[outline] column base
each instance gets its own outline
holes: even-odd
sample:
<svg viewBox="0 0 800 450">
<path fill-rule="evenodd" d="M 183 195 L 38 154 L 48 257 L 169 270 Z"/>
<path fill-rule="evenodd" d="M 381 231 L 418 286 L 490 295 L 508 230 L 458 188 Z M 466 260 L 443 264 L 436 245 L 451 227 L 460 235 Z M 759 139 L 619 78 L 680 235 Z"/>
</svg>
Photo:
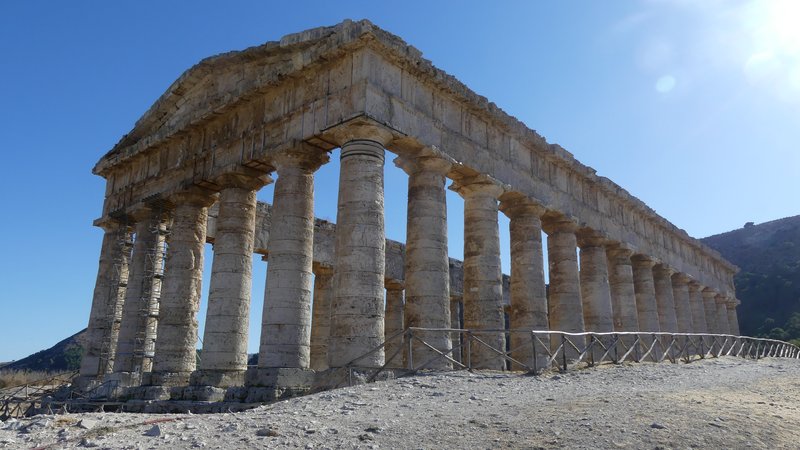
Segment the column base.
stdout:
<svg viewBox="0 0 800 450">
<path fill-rule="evenodd" d="M 315 371 L 305 368 L 254 368 L 247 371 L 245 378 L 245 383 L 248 392 L 245 403 L 269 402 L 281 399 L 303 395 L 309 392 L 314 384 L 315 376 Z"/>
<path fill-rule="evenodd" d="M 167 387 L 184 386 L 188 385 L 192 372 L 153 372 L 151 373 L 146 373 L 142 375 L 142 386 L 162 386 Z"/>
<path fill-rule="evenodd" d="M 142 373 L 136 372 L 116 372 L 106 375 L 104 381 L 107 382 L 115 383 L 118 388 L 124 388 L 137 387 L 142 384 Z"/>
<path fill-rule="evenodd" d="M 188 383 L 184 383 L 193 386 L 208 386 L 220 388 L 224 388 L 242 386 L 245 384 L 245 371 L 210 370 L 199 370 L 192 373 Z"/>
</svg>

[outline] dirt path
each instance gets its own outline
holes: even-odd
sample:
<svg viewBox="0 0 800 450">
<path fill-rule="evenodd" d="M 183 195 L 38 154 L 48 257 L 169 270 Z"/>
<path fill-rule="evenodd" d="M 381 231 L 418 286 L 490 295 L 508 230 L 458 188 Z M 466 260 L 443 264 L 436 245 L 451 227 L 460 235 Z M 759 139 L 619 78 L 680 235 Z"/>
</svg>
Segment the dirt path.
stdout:
<svg viewBox="0 0 800 450">
<path fill-rule="evenodd" d="M 517 376 L 499 373 L 467 373 L 431 374 L 326 392 L 234 414 L 198 415 L 84 414 L 38 417 L 0 425 L 0 448 L 70 448 L 89 445 L 99 448 L 404 448 L 564 448 L 575 449 L 800 448 L 800 360 L 768 359 L 757 361 L 723 358 L 688 364 L 651 364 L 612 366 L 539 377 Z"/>
</svg>

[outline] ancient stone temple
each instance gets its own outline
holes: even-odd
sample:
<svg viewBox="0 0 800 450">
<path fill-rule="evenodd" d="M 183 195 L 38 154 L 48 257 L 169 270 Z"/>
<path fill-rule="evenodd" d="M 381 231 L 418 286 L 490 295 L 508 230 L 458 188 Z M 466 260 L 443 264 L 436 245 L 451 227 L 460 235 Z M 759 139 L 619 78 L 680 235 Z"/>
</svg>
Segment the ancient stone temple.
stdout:
<svg viewBox="0 0 800 450">
<path fill-rule="evenodd" d="M 737 268 L 605 178 L 427 61 L 417 49 L 366 21 L 304 31 L 261 46 L 208 58 L 182 74 L 93 169 L 107 181 L 102 215 L 94 223 L 105 230 L 89 324 L 89 342 L 81 369 L 81 385 L 112 379 L 125 386 L 145 386 L 154 398 L 203 396 L 220 400 L 237 388 L 250 401 L 269 399 L 276 386 L 310 383 L 315 374 L 338 369 L 380 345 L 386 337 L 407 327 L 584 331 L 652 331 L 738 334 L 733 276 Z M 388 150 L 399 156 L 393 162 L 408 174 L 407 236 L 405 245 L 385 240 L 383 176 Z M 336 226 L 314 218 L 314 175 L 336 149 L 341 163 Z M 269 259 L 257 366 L 246 365 L 253 254 Z M 432 332 L 409 344 L 420 357 L 458 345 L 450 335 Z M 498 214 L 510 218 L 511 273 L 505 286 L 500 261 Z M 203 264 L 212 264 L 200 363 L 196 357 Z M 447 220 L 464 222 L 464 262 L 448 259 Z M 478 347 L 468 355 L 476 368 L 502 369 L 504 363 Z M 446 217 L 446 191 L 449 187 L 464 199 L 464 217 Z M 359 361 L 362 367 L 379 367 L 398 348 L 387 346 Z M 256 192 L 271 181 L 276 178 L 271 208 L 256 201 Z M 487 338 L 503 349 L 504 333 Z M 544 264 L 549 266 L 549 289 L 545 287 Z M 213 242 L 213 255 L 204 254 L 205 243 Z"/>
</svg>

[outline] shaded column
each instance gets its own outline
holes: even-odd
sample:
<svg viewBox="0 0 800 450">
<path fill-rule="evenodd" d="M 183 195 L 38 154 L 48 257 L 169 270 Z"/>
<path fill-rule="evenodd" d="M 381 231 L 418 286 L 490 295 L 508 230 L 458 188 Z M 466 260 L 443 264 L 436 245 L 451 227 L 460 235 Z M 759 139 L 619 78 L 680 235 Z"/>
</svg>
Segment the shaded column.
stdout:
<svg viewBox="0 0 800 450">
<path fill-rule="evenodd" d="M 314 224 L 314 172 L 328 160 L 327 153 L 310 145 L 284 153 L 273 158 L 272 163 L 276 168 L 278 176 L 275 185 L 269 241 L 269 259 L 261 328 L 261 341 L 258 364 L 258 368 L 310 368 L 312 273 Z M 348 231 L 339 224 L 337 235 Z"/>
<path fill-rule="evenodd" d="M 86 341 L 80 367 L 80 378 L 75 382 L 76 387 L 83 389 L 88 388 L 91 382 L 112 371 L 119 329 L 119 322 L 128 280 L 128 266 L 131 254 L 132 229 L 126 224 L 111 220 L 105 220 L 97 223 L 104 231 L 89 321 L 86 333 Z"/>
<path fill-rule="evenodd" d="M 692 333 L 692 315 L 689 294 L 689 282 L 691 278 L 685 274 L 681 273 L 677 273 L 672 276 L 672 287 L 675 306 L 677 331 L 681 333 Z"/>
<path fill-rule="evenodd" d="M 405 327 L 438 328 L 450 328 L 450 283 L 447 239 L 446 176 L 452 164 L 438 155 L 424 156 L 397 158 L 394 162 L 408 174 L 407 238 L 405 251 L 404 270 L 405 302 L 404 317 Z M 451 368 L 451 363 L 443 358 L 436 358 L 437 353 L 415 338 L 411 344 L 414 363 L 424 363 L 434 358 L 427 368 Z M 447 354 L 452 349 L 451 335 L 441 332 L 417 332 L 418 336 L 426 343 L 440 352 Z"/>
<path fill-rule="evenodd" d="M 662 332 L 674 333 L 677 332 L 677 320 L 674 296 L 671 279 L 672 275 L 675 271 L 664 264 L 656 264 L 653 269 L 654 286 L 658 311 L 659 324 Z"/>
<path fill-rule="evenodd" d="M 633 251 L 621 244 L 614 244 L 607 246 L 606 251 L 608 259 L 609 285 L 611 296 L 614 331 L 639 332 L 639 325 L 633 271 L 633 264 L 631 258 Z"/>
<path fill-rule="evenodd" d="M 703 302 L 704 306 L 706 323 L 708 332 L 712 334 L 720 334 L 717 318 L 716 302 L 715 300 L 717 293 L 712 289 L 706 288 L 702 290 Z"/>
<path fill-rule="evenodd" d="M 737 313 L 736 308 L 740 302 L 734 298 L 729 298 L 726 305 L 727 309 L 729 332 L 734 335 L 739 336 L 740 332 Z"/>
<path fill-rule="evenodd" d="M 404 303 L 404 294 L 403 287 L 397 284 L 386 284 L 385 337 L 386 343 L 385 350 L 388 366 L 395 368 L 404 367 L 405 354 L 404 341 L 403 336 L 394 336 L 404 329 L 404 308 L 407 307 L 407 302 Z M 424 362 L 416 359 L 417 355 L 415 350 L 414 355 L 416 363 Z M 387 359 L 393 356 L 392 361 Z"/>
<path fill-rule="evenodd" d="M 545 287 L 541 216 L 546 212 L 541 205 L 520 196 L 505 196 L 499 208 L 510 218 L 511 273 L 510 284 L 510 312 L 509 316 L 510 329 L 522 331 L 518 333 L 510 333 L 511 357 L 531 367 L 533 366 L 534 348 L 529 331 L 536 330 L 547 330 L 549 325 Z M 545 346 L 549 346 L 549 335 L 539 335 L 538 350 L 536 355 L 539 369 L 544 366 L 547 355 Z"/>
<path fill-rule="evenodd" d="M 730 334 L 730 328 L 728 323 L 727 304 L 727 299 L 723 294 L 719 294 L 715 297 L 716 317 L 717 328 L 719 334 Z"/>
<path fill-rule="evenodd" d="M 614 332 L 613 315 L 609 281 L 607 256 L 605 248 L 607 241 L 593 230 L 584 229 L 578 232 L 578 245 L 580 249 L 580 256 L 579 260 L 580 270 L 579 274 L 584 318 L 584 324 L 586 331 L 601 332 Z M 592 348 L 593 361 L 599 361 L 612 341 L 611 337 L 599 337 Z"/>
<path fill-rule="evenodd" d="M 563 217 L 556 217 L 552 218 L 545 216 L 544 228 L 548 235 L 547 239 L 549 267 L 549 287 L 548 310 L 550 326 L 550 330 L 572 332 L 584 332 L 585 328 L 577 256 L 577 224 Z M 578 356 L 574 350 L 567 349 L 567 358 L 573 360 Z M 555 349 L 561 343 L 559 338 L 551 341 L 551 348 Z"/>
<path fill-rule="evenodd" d="M 653 268 L 656 263 L 656 261 L 649 257 L 637 254 L 632 257 L 632 264 L 639 330 L 643 332 L 660 332 L 661 330 L 659 321 L 657 303 L 655 293 L 655 285 L 653 275 Z"/>
<path fill-rule="evenodd" d="M 167 238 L 168 250 L 166 257 L 164 277 L 159 309 L 159 317 L 150 385 L 175 386 L 188 384 L 191 372 L 195 370 L 198 335 L 197 313 L 199 308 L 201 294 L 203 266 L 208 214 L 207 209 L 216 199 L 212 193 L 201 189 L 189 191 L 170 196 L 170 201 L 175 205 L 171 230 Z"/>
<path fill-rule="evenodd" d="M 463 293 L 464 313 L 464 328 L 474 330 L 505 330 L 498 219 L 498 198 L 504 191 L 503 187 L 488 177 L 480 176 L 461 180 L 450 187 L 464 198 L 464 285 Z M 470 347 L 470 361 L 473 368 L 503 370 L 506 362 L 496 353 L 486 346 L 473 342 Z M 478 333 L 474 335 L 493 349 L 505 351 L 505 332 L 493 332 L 491 333 Z"/>
<path fill-rule="evenodd" d="M 154 325 L 157 319 L 163 260 L 164 241 L 166 230 L 166 222 L 164 209 L 158 208 L 143 207 L 133 214 L 136 234 L 129 270 L 129 277 L 123 309 L 117 346 L 114 363 L 114 372 L 120 374 L 116 377 L 122 385 L 136 385 L 141 381 L 140 374 L 149 371 L 152 355 L 147 351 L 155 337 Z"/>
<path fill-rule="evenodd" d="M 364 129 L 361 135 L 381 140 L 349 139 L 341 147 L 341 159 L 335 248 L 336 262 L 334 273 L 331 319 L 331 334 L 329 344 L 329 367 L 341 367 L 379 346 L 384 337 L 384 284 L 385 262 L 384 186 L 384 142 L 388 141 L 388 137 Z M 385 352 L 380 350 L 358 361 L 360 367 L 380 367 L 384 362 Z"/>
<path fill-rule="evenodd" d="M 451 296 L 450 309 L 450 327 L 456 329 L 462 329 L 463 327 L 461 321 L 463 306 L 461 301 L 461 297 Z M 451 335 L 452 343 L 452 348 L 456 349 L 452 354 L 452 358 L 458 362 L 462 362 L 462 355 L 463 347 L 461 347 L 461 333 L 454 333 Z"/>
<path fill-rule="evenodd" d="M 256 193 L 265 184 L 272 181 L 267 175 L 255 172 L 240 170 L 224 175 L 216 181 L 222 188 L 219 195 L 219 206 L 214 243 L 208 302 L 201 355 L 198 370 L 191 378 L 192 385 L 207 385 L 221 387 L 242 385 L 247 367 L 247 351 L 252 279 L 252 269 L 256 216 Z"/>
<path fill-rule="evenodd" d="M 689 290 L 689 296 L 692 314 L 692 332 L 701 334 L 709 332 L 706 322 L 705 311 L 702 294 L 702 287 L 697 281 L 690 281 L 688 286 Z"/>
<path fill-rule="evenodd" d="M 312 317 L 311 339 L 310 356 L 310 368 L 317 371 L 321 371 L 328 368 L 327 360 L 328 346 L 328 342 L 330 334 L 330 306 L 333 269 L 316 266 L 315 265 L 314 270 L 315 277 L 314 282 Z"/>
<path fill-rule="evenodd" d="M 587 230 L 582 230 L 578 235 L 578 245 L 580 249 L 580 270 L 579 274 L 585 331 L 602 332 L 614 332 L 611 296 L 608 275 L 607 255 L 605 249 L 606 240 L 594 232 Z"/>
</svg>

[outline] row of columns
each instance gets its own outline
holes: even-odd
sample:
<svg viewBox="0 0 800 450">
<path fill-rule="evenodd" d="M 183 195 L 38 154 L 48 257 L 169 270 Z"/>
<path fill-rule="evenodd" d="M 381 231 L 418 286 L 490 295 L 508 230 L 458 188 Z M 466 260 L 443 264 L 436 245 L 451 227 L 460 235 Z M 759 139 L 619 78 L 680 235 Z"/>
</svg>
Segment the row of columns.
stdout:
<svg viewBox="0 0 800 450">
<path fill-rule="evenodd" d="M 359 128 L 342 140 L 334 270 L 313 265 L 313 173 L 328 160 L 325 152 L 307 145 L 279 155 L 272 162 L 278 175 L 273 202 L 267 278 L 257 370 L 288 368 L 323 370 L 343 366 L 379 346 L 386 338 L 407 327 L 449 328 L 457 316 L 465 328 L 477 330 L 505 330 L 498 218 L 501 211 L 510 218 L 511 254 L 510 329 L 570 331 L 648 331 L 738 333 L 734 302 L 672 269 L 586 228 L 483 175 L 454 176 L 453 163 L 432 149 L 394 161 L 409 175 L 404 287 L 384 285 L 385 248 L 383 178 L 386 143 L 392 138 L 385 130 Z M 271 181 L 265 174 L 243 168 L 216 180 L 219 193 L 195 188 L 169 198 L 169 214 L 149 208 L 133 217 L 136 237 L 131 256 L 120 243 L 131 236 L 130 226 L 107 224 L 89 327 L 89 345 L 80 374 L 87 380 L 112 371 L 116 374 L 152 371 L 148 382 L 155 385 L 206 385 L 224 387 L 246 383 L 248 323 L 257 190 Z M 445 185 L 449 174 L 457 178 L 450 188 L 464 198 L 464 291 L 454 314 L 450 296 Z M 216 200 L 219 205 L 207 314 L 200 364 L 194 367 L 207 209 Z M 503 368 L 505 363 L 486 346 L 473 346 L 470 356 L 473 367 Z M 142 331 L 157 313 L 158 323 L 151 370 L 137 339 L 153 339 Z M 359 366 L 380 367 L 387 357 L 404 351 L 393 343 L 359 360 Z M 458 341 L 445 333 L 431 333 L 419 336 L 439 352 L 450 353 Z M 514 358 L 525 363 L 537 356 L 512 333 L 510 347 Z M 411 343 L 415 359 L 428 360 L 436 353 L 419 340 Z M 497 332 L 480 336 L 492 348 L 506 348 L 505 333 Z M 542 229 L 548 234 L 549 294 L 545 290 Z M 159 232 L 171 220 L 165 263 L 157 259 L 165 234 Z M 119 304 L 122 310 L 117 343 L 103 338 L 112 333 Z M 163 278 L 149 269 L 163 264 Z M 446 359 L 431 366 L 448 367 Z M 113 368 L 104 362 L 113 354 Z"/>
</svg>

